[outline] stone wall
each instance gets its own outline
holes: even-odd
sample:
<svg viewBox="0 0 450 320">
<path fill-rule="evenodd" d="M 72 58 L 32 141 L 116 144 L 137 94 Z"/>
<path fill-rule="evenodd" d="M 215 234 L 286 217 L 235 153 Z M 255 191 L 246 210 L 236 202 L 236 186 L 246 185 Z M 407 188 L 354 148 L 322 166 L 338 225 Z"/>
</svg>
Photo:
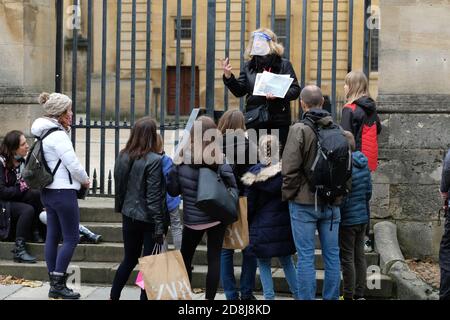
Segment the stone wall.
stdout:
<svg viewBox="0 0 450 320">
<path fill-rule="evenodd" d="M 54 91 L 55 49 L 56 31 L 55 20 L 55 5 L 53 0 L 28 0 L 16 1 L 0 0 L 0 115 L 0 137 L 10 130 L 15 129 L 23 130 L 28 134 L 31 123 L 40 113 L 40 109 L 36 99 L 41 91 Z"/>
<path fill-rule="evenodd" d="M 374 176 L 374 195 L 372 212 L 375 222 L 384 219 L 392 220 L 397 224 L 399 241 L 405 255 L 411 257 L 438 257 L 439 246 L 443 228 L 437 224 L 438 211 L 442 204 L 438 192 L 442 169 L 442 162 L 444 155 L 450 146 L 450 86 L 449 79 L 450 47 L 448 43 L 450 36 L 450 29 L 443 24 L 450 19 L 450 4 L 446 1 L 413 1 L 383 0 L 381 5 L 380 61 L 379 108 L 384 130 L 381 137 L 380 168 Z"/>
</svg>

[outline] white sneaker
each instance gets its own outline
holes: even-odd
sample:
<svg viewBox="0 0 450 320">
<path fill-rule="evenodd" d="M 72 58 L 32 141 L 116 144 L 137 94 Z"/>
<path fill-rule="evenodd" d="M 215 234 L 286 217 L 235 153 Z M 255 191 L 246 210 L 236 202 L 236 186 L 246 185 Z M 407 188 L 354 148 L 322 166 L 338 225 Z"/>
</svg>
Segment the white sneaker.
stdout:
<svg viewBox="0 0 450 320">
<path fill-rule="evenodd" d="M 366 253 L 370 253 L 373 252 L 373 248 L 370 240 L 368 239 L 367 239 L 364 244 L 364 250 Z"/>
</svg>

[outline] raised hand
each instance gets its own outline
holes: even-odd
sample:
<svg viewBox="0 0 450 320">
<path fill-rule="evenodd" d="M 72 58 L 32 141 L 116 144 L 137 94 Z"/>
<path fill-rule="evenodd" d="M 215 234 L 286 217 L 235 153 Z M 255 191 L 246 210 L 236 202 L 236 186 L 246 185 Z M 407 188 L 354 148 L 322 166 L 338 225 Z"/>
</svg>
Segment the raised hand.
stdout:
<svg viewBox="0 0 450 320">
<path fill-rule="evenodd" d="M 230 62 L 229 58 L 225 58 L 227 59 L 222 60 L 222 65 L 224 72 L 225 77 L 228 79 L 230 79 L 232 75 L 232 69 L 233 69 L 230 63 Z"/>
</svg>

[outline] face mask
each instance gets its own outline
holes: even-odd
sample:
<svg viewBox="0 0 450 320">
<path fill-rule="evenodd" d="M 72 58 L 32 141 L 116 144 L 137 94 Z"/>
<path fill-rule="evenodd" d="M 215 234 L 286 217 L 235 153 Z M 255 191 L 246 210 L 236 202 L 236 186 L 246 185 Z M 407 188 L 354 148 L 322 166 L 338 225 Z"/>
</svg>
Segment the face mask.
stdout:
<svg viewBox="0 0 450 320">
<path fill-rule="evenodd" d="M 269 41 L 271 41 L 271 37 L 264 33 L 260 32 L 257 32 L 253 34 L 254 39 L 251 54 L 253 56 L 265 56 L 269 54 L 270 50 Z"/>
<path fill-rule="evenodd" d="M 20 161 L 24 158 L 22 156 L 16 155 L 14 156 L 16 157 L 14 157 L 16 161 Z"/>
</svg>

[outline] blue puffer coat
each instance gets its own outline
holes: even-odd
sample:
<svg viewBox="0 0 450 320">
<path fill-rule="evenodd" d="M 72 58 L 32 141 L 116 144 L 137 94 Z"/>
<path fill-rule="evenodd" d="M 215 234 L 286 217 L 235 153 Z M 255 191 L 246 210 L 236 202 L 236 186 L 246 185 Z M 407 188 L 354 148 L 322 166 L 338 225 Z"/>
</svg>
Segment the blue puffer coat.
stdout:
<svg viewBox="0 0 450 320">
<path fill-rule="evenodd" d="M 180 196 L 173 197 L 168 194 L 166 196 L 167 208 L 170 214 L 170 212 L 172 212 L 178 208 L 181 202 L 181 200 Z M 171 158 L 165 154 L 162 157 L 163 173 L 165 177 L 167 183 L 168 177 L 168 176 L 173 166 L 173 162 Z"/>
<path fill-rule="evenodd" d="M 358 151 L 353 154 L 352 190 L 345 200 L 341 208 L 341 226 L 350 226 L 363 224 L 367 224 L 369 221 L 369 212 L 368 204 L 372 195 L 372 190 L 371 175 L 368 166 L 368 160 L 365 155 Z"/>
<path fill-rule="evenodd" d="M 287 256 L 294 254 L 296 251 L 292 233 L 289 209 L 287 202 L 282 202 L 282 196 L 281 191 L 282 185 L 281 164 L 268 167 L 258 164 L 250 169 L 248 173 L 243 176 L 242 181 L 247 187 L 249 228 L 250 242 L 249 249 L 259 258 L 267 258 Z"/>
</svg>

